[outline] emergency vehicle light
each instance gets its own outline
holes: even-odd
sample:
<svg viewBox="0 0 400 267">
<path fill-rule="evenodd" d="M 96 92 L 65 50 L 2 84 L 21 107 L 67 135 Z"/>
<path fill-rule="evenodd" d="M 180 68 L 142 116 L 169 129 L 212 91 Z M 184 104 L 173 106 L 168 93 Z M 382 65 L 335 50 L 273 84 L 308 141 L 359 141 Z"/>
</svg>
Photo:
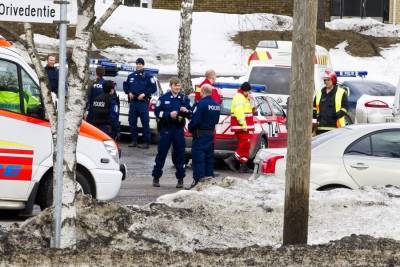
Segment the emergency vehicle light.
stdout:
<svg viewBox="0 0 400 267">
<path fill-rule="evenodd" d="M 101 58 L 103 59 L 90 59 L 90 64 L 93 64 L 98 65 L 102 63 L 103 62 L 110 62 L 112 61 L 106 58 Z"/>
<path fill-rule="evenodd" d="M 364 78 L 368 75 L 368 71 L 335 71 L 337 77 L 359 77 Z"/>
<path fill-rule="evenodd" d="M 105 68 L 106 72 L 115 72 L 115 76 L 116 76 L 118 71 L 121 71 L 134 72 L 136 68 L 135 67 L 134 65 L 123 64 L 117 63 L 112 63 L 112 62 L 108 60 L 103 60 L 105 61 L 100 61 L 99 63 L 95 63 L 93 64 L 99 65 Z M 159 74 L 159 69 L 151 68 L 144 68 L 144 71 L 152 75 L 156 75 Z M 107 75 L 110 76 L 112 75 Z"/>
<path fill-rule="evenodd" d="M 213 84 L 214 87 L 222 89 L 239 89 L 241 84 L 239 83 L 230 83 L 218 82 Z M 251 84 L 251 90 L 257 92 L 259 92 L 266 91 L 266 87 L 265 85 L 255 84 Z"/>
</svg>

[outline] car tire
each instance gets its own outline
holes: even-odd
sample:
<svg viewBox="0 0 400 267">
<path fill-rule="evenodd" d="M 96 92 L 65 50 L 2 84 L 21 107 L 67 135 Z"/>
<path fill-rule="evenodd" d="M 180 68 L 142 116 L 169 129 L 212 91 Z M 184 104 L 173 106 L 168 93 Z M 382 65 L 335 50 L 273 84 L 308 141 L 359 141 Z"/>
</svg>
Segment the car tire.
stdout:
<svg viewBox="0 0 400 267">
<path fill-rule="evenodd" d="M 47 208 L 52 206 L 53 202 L 53 192 L 52 173 L 46 175 L 41 182 L 39 187 L 36 199 L 36 203 L 39 205 L 41 210 L 43 210 Z M 79 171 L 77 171 L 76 176 L 76 180 L 78 183 L 78 189 L 80 186 L 81 190 L 82 188 L 83 194 L 87 194 L 92 196 L 93 198 L 93 194 L 92 189 L 90 185 L 89 178 L 87 178 Z"/>
</svg>

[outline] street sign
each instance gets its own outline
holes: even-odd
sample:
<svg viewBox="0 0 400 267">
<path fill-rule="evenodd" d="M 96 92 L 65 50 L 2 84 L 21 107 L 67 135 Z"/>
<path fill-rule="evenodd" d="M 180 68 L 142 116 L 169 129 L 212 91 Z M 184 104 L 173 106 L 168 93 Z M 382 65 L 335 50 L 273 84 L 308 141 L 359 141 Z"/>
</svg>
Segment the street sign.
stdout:
<svg viewBox="0 0 400 267">
<path fill-rule="evenodd" d="M 26 22 L 43 23 L 53 23 L 60 20 L 60 5 L 53 2 L 53 0 L 0 0 L 0 21 Z M 69 0 L 68 9 L 68 15 L 67 19 L 70 24 L 76 24 L 77 18 L 77 0 Z"/>
</svg>

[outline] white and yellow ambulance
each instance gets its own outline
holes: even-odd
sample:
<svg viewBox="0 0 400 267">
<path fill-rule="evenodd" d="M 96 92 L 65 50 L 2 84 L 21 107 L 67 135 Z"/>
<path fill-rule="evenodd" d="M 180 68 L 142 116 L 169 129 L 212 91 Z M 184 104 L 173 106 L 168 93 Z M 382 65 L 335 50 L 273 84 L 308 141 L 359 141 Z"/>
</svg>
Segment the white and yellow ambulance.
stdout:
<svg viewBox="0 0 400 267">
<path fill-rule="evenodd" d="M 35 73 L 15 49 L 7 47 L 0 47 L 0 209 L 22 210 L 25 215 L 31 213 L 34 204 L 38 204 L 42 209 L 52 205 L 53 144 L 49 121 L 45 118 L 44 108 L 38 85 L 38 79 Z M 90 124 L 83 122 L 81 126 L 77 147 L 77 178 L 78 186 L 85 194 L 89 194 L 100 200 L 107 200 L 115 197 L 119 190 L 126 171 L 119 162 L 118 148 L 115 142 L 108 136 Z"/>
<path fill-rule="evenodd" d="M 248 59 L 249 70 L 245 78 L 248 81 L 252 84 L 259 84 L 266 85 L 267 88 L 266 93 L 277 101 L 286 110 L 287 100 L 289 96 L 291 65 L 292 42 L 288 41 L 260 41 L 255 50 L 250 55 Z M 322 76 L 327 69 L 332 69 L 329 53 L 325 48 L 317 45 L 315 49 L 314 64 L 314 80 L 315 90 L 318 90 L 324 87 Z"/>
</svg>

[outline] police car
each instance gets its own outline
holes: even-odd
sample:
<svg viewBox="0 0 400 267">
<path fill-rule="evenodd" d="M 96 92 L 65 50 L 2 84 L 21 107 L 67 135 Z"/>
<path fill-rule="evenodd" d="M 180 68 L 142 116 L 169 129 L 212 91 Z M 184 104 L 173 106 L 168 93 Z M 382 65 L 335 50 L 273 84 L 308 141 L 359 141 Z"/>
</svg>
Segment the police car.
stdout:
<svg viewBox="0 0 400 267">
<path fill-rule="evenodd" d="M 257 109 L 257 115 L 254 116 L 255 131 L 251 143 L 250 160 L 252 160 L 260 148 L 281 148 L 287 146 L 287 138 L 286 115 L 282 107 L 271 97 L 263 93 L 265 86 L 256 85 L 252 84 L 251 104 Z M 231 118 L 231 106 L 233 98 L 240 86 L 238 83 L 214 83 L 213 86 L 221 89 L 222 96 L 221 113 L 219 122 L 216 126 L 216 140 L 214 148 L 215 157 L 223 159 L 231 155 L 237 146 L 237 140 L 235 134 L 231 130 L 230 122 Z M 185 152 L 186 164 L 191 158 L 192 135 L 185 126 L 185 136 L 186 148 Z M 190 94 L 190 98 L 192 103 L 194 102 L 194 94 Z"/>
<path fill-rule="evenodd" d="M 0 176 L 0 209 L 23 210 L 24 215 L 31 213 L 34 204 L 38 204 L 42 209 L 52 205 L 53 143 L 49 120 L 46 119 L 43 101 L 41 97 L 38 78 L 35 72 L 24 60 L 21 56 L 21 52 L 10 48 L 0 47 Z M 117 195 L 125 175 L 125 168 L 120 165 L 119 159 L 118 146 L 111 138 L 93 126 L 83 121 L 79 133 L 76 155 L 77 159 L 77 181 L 82 191 L 100 200 L 109 200 Z M 27 98 L 35 100 L 27 102 Z"/>
<path fill-rule="evenodd" d="M 248 72 L 244 79 L 252 84 L 260 84 L 265 85 L 268 89 L 268 94 L 272 97 L 286 110 L 287 102 L 289 95 L 290 82 L 291 64 L 292 42 L 288 41 L 265 41 L 260 41 L 255 50 L 250 55 L 247 62 L 249 67 Z M 315 90 L 321 89 L 324 86 L 322 77 L 325 71 L 332 68 L 329 53 L 325 48 L 317 45 L 315 49 L 314 64 L 314 80 Z"/>
<path fill-rule="evenodd" d="M 94 78 L 95 74 L 95 70 L 97 66 L 103 66 L 105 69 L 105 73 L 104 80 L 113 80 L 116 84 L 116 91 L 120 101 L 120 124 L 122 133 L 130 133 L 129 122 L 128 118 L 129 116 L 129 105 L 128 98 L 127 94 L 123 91 L 123 84 L 126 80 L 130 73 L 135 72 L 135 66 L 133 65 L 114 63 L 107 59 L 92 59 L 90 67 L 91 73 Z M 152 140 L 154 143 L 157 139 L 158 132 L 157 131 L 157 126 L 156 119 L 154 113 L 155 106 L 159 97 L 163 94 L 162 88 L 160 83 L 156 76 L 159 72 L 158 69 L 144 68 L 144 71 L 149 73 L 154 76 L 156 83 L 157 87 L 157 91 L 153 94 L 148 106 L 150 121 L 150 128 L 152 135 Z M 140 131 L 141 129 L 141 122 L 138 118 L 138 125 Z"/>
</svg>

